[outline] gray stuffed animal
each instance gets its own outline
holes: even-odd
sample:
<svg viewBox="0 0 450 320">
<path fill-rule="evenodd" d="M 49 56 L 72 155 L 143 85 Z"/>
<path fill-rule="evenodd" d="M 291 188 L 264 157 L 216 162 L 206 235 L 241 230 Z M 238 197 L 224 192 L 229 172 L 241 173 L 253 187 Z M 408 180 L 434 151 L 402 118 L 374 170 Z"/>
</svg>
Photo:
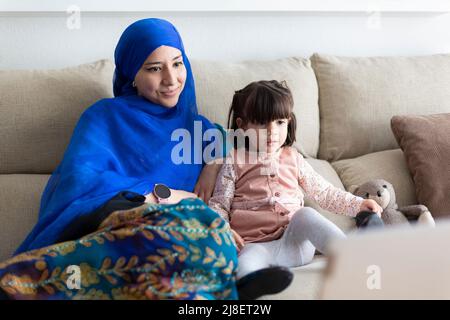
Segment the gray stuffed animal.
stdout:
<svg viewBox="0 0 450 320">
<path fill-rule="evenodd" d="M 375 201 L 383 208 L 382 219 L 386 225 L 401 224 L 409 223 L 414 221 L 421 225 L 435 226 L 435 222 L 427 207 L 423 205 L 412 205 L 399 208 L 396 202 L 395 192 L 392 184 L 382 179 L 376 179 L 367 182 L 359 186 L 351 186 L 348 191 L 356 195 L 366 199 L 371 199 Z"/>
</svg>

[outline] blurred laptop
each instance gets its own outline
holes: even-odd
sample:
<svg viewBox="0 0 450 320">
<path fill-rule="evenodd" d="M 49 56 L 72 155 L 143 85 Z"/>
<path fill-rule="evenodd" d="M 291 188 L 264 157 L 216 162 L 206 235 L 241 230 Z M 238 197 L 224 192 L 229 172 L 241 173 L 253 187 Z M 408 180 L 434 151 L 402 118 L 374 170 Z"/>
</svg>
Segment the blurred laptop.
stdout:
<svg viewBox="0 0 450 320">
<path fill-rule="evenodd" d="M 365 230 L 357 234 L 350 235 L 347 239 L 338 241 L 331 247 L 327 266 L 324 275 L 323 287 L 319 295 L 319 299 L 450 299 L 450 220 L 441 220 L 436 222 L 436 228 L 422 227 L 390 227 L 378 230 Z"/>
</svg>

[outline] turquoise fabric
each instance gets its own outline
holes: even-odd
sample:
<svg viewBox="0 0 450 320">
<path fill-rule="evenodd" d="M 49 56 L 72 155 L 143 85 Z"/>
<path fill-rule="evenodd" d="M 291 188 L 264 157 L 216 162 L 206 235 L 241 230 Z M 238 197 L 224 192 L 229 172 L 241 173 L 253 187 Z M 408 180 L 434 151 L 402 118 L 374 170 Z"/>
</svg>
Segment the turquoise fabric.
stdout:
<svg viewBox="0 0 450 320">
<path fill-rule="evenodd" d="M 186 199 L 175 205 L 145 205 L 131 210 L 114 212 L 101 224 L 99 230 L 78 240 L 61 243 L 23 253 L 0 264 L 0 286 L 11 299 L 217 299 L 237 299 L 235 280 L 237 261 L 237 254 L 228 225 L 200 199 Z M 79 279 L 79 288 L 75 288 Z"/>
</svg>

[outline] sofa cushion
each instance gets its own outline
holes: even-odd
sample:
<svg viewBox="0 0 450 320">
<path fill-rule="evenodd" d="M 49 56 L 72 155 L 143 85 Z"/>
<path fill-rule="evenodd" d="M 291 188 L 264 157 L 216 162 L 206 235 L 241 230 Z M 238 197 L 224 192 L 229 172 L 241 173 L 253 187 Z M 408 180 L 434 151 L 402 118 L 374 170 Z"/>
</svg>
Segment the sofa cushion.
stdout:
<svg viewBox="0 0 450 320">
<path fill-rule="evenodd" d="M 341 159 L 351 158 L 374 152 L 399 148 L 390 129 L 390 120 L 392 116 L 399 114 L 428 114 L 450 112 L 450 55 L 438 55 L 415 57 L 379 57 L 361 58 L 339 57 L 315 54 L 311 59 L 318 80 L 321 122 L 319 158 L 334 161 Z"/>
<path fill-rule="evenodd" d="M 417 198 L 420 203 L 428 207 L 434 217 L 441 217 L 450 216 L 450 113 L 424 116 L 396 116 L 391 119 L 392 129 L 397 140 L 404 153 L 408 167 L 414 180 Z"/>
<path fill-rule="evenodd" d="M 22 242 L 37 222 L 41 195 L 50 175 L 16 174 L 0 174 L 0 232 L 2 241 L 0 243 L 0 261 L 7 259 Z"/>
<path fill-rule="evenodd" d="M 112 78 L 114 66 L 110 60 L 102 60 L 93 63 L 57 70 L 14 70 L 0 71 L 0 137 L 0 173 L 49 173 L 53 171 L 62 157 L 76 123 L 81 113 L 88 107 L 99 99 L 112 96 Z"/>
<path fill-rule="evenodd" d="M 349 233 L 355 226 L 355 220 L 351 217 L 338 214 L 331 212 L 321 208 L 316 202 L 305 196 L 305 206 L 311 207 L 315 209 L 325 217 L 337 225 L 340 229 L 346 233 Z M 336 187 L 345 190 L 345 189 L 338 175 L 328 161 L 310 158 L 306 158 L 306 160 L 313 168 L 319 174 Z"/>
<path fill-rule="evenodd" d="M 308 59 L 294 57 L 270 61 L 252 61 L 235 63 L 208 61 L 192 61 L 192 67 L 196 84 L 196 93 L 199 112 L 212 121 L 220 124 L 226 128 L 228 114 L 234 92 L 244 87 L 252 81 L 263 80 L 285 80 L 292 92 L 294 100 L 294 111 L 298 121 L 296 138 L 298 142 L 294 145 L 305 155 L 316 157 L 319 145 L 319 125 L 318 92 L 317 84 L 314 72 Z"/>
<path fill-rule="evenodd" d="M 299 267 L 291 268 L 291 270 L 294 274 L 293 280 L 290 286 L 280 293 L 272 295 L 266 295 L 260 298 L 260 300 L 312 300 L 320 298 L 320 296 L 323 286 L 323 279 L 328 259 L 324 256 L 316 255 L 311 263 Z"/>
<path fill-rule="evenodd" d="M 389 150 L 373 153 L 352 159 L 342 160 L 332 163 L 332 165 L 340 177 L 346 189 L 353 185 L 359 185 L 373 179 L 383 179 L 391 183 L 394 187 L 396 194 L 397 204 L 401 206 L 417 204 L 414 188 L 414 184 L 402 152 L 400 149 Z"/>
</svg>

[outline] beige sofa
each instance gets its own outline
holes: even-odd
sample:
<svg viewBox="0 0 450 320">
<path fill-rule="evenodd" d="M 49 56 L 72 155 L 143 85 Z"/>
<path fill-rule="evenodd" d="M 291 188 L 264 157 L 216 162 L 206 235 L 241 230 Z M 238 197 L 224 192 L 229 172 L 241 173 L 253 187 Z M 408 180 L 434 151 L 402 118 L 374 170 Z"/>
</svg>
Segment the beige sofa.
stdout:
<svg viewBox="0 0 450 320">
<path fill-rule="evenodd" d="M 450 54 L 418 57 L 383 57 L 359 58 L 339 57 L 315 54 L 309 59 L 294 57 L 270 61 L 249 61 L 237 63 L 210 61 L 191 61 L 196 83 L 199 111 L 211 120 L 226 126 L 226 117 L 233 92 L 251 81 L 265 79 L 286 80 L 294 95 L 295 111 L 298 120 L 297 147 L 315 169 L 337 187 L 344 189 L 372 178 L 385 178 L 396 187 L 399 205 L 416 204 L 414 185 L 402 154 L 390 130 L 390 118 L 397 114 L 425 114 L 450 112 Z M 0 71 L 0 231 L 1 237 L 0 260 L 7 259 L 37 221 L 40 197 L 49 176 L 61 159 L 77 120 L 83 110 L 99 99 L 112 96 L 112 75 L 114 67 L 111 61 L 102 60 L 94 63 L 58 70 L 36 70 Z M 321 276 L 327 259 L 322 256 L 317 256 L 311 264 L 295 269 L 295 281 L 284 293 L 264 298 L 285 299 L 316 299 L 321 286 Z M 354 228 L 354 220 L 321 210 L 323 214 L 347 232 Z M 306 204 L 318 208 L 316 204 L 308 200 Z"/>
</svg>

